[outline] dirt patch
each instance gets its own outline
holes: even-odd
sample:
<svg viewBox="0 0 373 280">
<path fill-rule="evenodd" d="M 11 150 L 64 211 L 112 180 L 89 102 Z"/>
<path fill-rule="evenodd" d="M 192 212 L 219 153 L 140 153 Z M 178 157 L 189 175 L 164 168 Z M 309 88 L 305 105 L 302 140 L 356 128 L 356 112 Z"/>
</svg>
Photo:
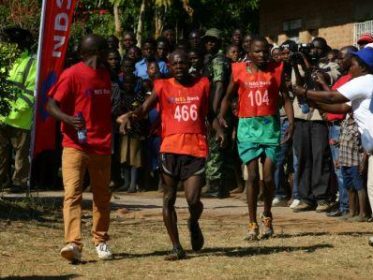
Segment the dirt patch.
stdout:
<svg viewBox="0 0 373 280">
<path fill-rule="evenodd" d="M 110 244 L 115 254 L 114 260 L 105 262 L 97 260 L 89 235 L 90 229 L 90 212 L 85 209 L 83 227 L 85 264 L 71 265 L 65 262 L 57 253 L 62 245 L 63 227 L 60 217 L 60 204 L 55 212 L 42 212 L 41 219 L 0 219 L 0 277 L 30 277 L 29 279 L 195 279 L 355 279 L 372 279 L 373 267 L 373 248 L 367 245 L 367 238 L 372 233 L 373 225 L 369 223 L 351 223 L 329 218 L 314 212 L 293 214 L 288 208 L 273 208 L 276 235 L 270 240 L 251 242 L 244 241 L 247 223 L 247 209 L 244 202 L 235 199 L 217 200 L 204 200 L 205 210 L 201 222 L 206 241 L 204 249 L 198 253 L 192 253 L 186 224 L 188 213 L 182 198 L 178 198 L 179 229 L 182 243 L 187 251 L 189 258 L 185 260 L 171 263 L 163 260 L 169 249 L 170 245 L 162 220 L 160 194 L 148 194 L 125 195 L 113 200 L 112 222 L 110 232 L 112 238 Z M 117 209 L 127 209 L 118 215 Z"/>
</svg>

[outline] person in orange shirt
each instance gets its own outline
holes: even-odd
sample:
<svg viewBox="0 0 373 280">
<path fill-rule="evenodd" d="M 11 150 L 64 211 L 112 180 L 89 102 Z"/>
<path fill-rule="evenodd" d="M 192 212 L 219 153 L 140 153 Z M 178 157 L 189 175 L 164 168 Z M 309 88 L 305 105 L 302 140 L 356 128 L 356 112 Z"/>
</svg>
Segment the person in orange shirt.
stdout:
<svg viewBox="0 0 373 280">
<path fill-rule="evenodd" d="M 237 143 L 239 155 L 243 163 L 247 166 L 249 175 L 246 185 L 249 216 L 248 235 L 247 239 L 254 240 L 261 238 L 267 238 L 273 235 L 272 218 L 271 208 L 274 190 L 274 169 L 281 142 L 280 135 L 280 128 L 279 109 L 282 102 L 289 121 L 289 127 L 285 133 L 282 143 L 287 142 L 292 136 L 294 124 L 294 118 L 291 101 L 288 96 L 288 92 L 283 79 L 283 62 L 270 62 L 268 43 L 264 37 L 254 37 L 250 43 L 249 54 L 249 62 L 233 63 L 231 80 L 226 93 L 222 101 L 218 118 L 221 125 L 227 127 L 225 116 L 230 108 L 233 97 L 238 94 L 238 116 L 239 120 L 237 134 Z M 259 236 L 259 227 L 257 223 L 257 202 L 259 190 L 259 182 L 258 159 L 264 161 L 263 166 L 264 187 L 263 191 L 264 201 L 264 208 L 262 218 L 261 234 Z"/>
<path fill-rule="evenodd" d="M 189 65 L 186 52 L 177 50 L 170 55 L 170 66 L 173 74 L 173 78 L 154 81 L 154 88 L 152 93 L 142 106 L 134 112 L 120 116 L 117 120 L 120 124 L 123 132 L 130 127 L 132 120 L 141 119 L 158 101 L 161 115 L 162 141 L 160 150 L 161 154 L 161 169 L 164 188 L 163 219 L 173 246 L 172 252 L 167 256 L 165 260 L 176 260 L 185 258 L 185 253 L 180 243 L 177 226 L 177 218 L 174 205 L 176 200 L 177 185 L 179 181 L 183 182 L 187 202 L 189 207 L 190 217 L 188 221 L 188 226 L 190 230 L 192 249 L 197 252 L 204 246 L 204 239 L 198 222 L 203 210 L 203 205 L 200 199 L 201 190 L 204 184 L 205 161 L 208 153 L 206 124 L 206 120 L 212 121 L 212 127 L 216 130 L 217 140 L 223 146 L 224 138 L 223 131 L 209 109 L 209 97 L 210 87 L 209 80 L 204 77 L 193 77 L 188 73 Z"/>
</svg>

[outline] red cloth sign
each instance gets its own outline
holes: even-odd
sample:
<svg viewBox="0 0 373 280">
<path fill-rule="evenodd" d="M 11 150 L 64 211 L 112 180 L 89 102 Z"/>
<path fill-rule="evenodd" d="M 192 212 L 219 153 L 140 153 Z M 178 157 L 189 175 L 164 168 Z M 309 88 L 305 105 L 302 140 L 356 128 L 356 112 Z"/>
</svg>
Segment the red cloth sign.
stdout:
<svg viewBox="0 0 373 280">
<path fill-rule="evenodd" d="M 35 101 L 36 101 L 33 132 L 33 142 L 31 154 L 33 156 L 45 150 L 55 150 L 55 139 L 56 131 L 54 119 L 47 113 L 46 106 L 48 99 L 48 91 L 57 81 L 58 77 L 63 69 L 68 44 L 70 29 L 77 0 L 44 0 L 41 18 L 38 57 L 38 66 L 37 87 L 35 93 Z"/>
</svg>

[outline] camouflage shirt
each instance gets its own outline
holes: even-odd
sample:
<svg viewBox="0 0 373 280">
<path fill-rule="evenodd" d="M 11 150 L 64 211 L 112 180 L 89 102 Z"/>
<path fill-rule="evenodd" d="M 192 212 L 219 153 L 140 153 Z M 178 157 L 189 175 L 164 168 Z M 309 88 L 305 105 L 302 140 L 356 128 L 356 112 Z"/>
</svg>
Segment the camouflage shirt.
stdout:
<svg viewBox="0 0 373 280">
<path fill-rule="evenodd" d="M 224 85 L 227 85 L 229 81 L 230 71 L 230 65 L 228 61 L 225 57 L 223 52 L 220 50 L 214 55 L 208 55 L 205 57 L 203 75 L 209 78 L 210 82 L 214 83 L 215 82 L 223 82 Z"/>
</svg>

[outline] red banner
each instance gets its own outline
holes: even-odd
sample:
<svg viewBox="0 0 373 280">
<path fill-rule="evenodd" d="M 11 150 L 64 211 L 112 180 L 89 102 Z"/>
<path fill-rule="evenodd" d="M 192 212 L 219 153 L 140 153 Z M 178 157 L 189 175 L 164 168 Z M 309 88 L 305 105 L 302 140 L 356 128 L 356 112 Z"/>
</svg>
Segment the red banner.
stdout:
<svg viewBox="0 0 373 280">
<path fill-rule="evenodd" d="M 73 16 L 77 0 L 43 0 L 43 4 L 40 28 L 38 58 L 38 66 L 37 87 L 35 91 L 35 107 L 33 133 L 32 148 L 31 155 L 33 156 L 45 150 L 55 150 L 55 145 L 56 127 L 54 119 L 46 112 L 46 106 L 48 99 L 47 95 L 50 88 L 56 83 L 59 76 L 63 69 L 68 43 Z"/>
</svg>

